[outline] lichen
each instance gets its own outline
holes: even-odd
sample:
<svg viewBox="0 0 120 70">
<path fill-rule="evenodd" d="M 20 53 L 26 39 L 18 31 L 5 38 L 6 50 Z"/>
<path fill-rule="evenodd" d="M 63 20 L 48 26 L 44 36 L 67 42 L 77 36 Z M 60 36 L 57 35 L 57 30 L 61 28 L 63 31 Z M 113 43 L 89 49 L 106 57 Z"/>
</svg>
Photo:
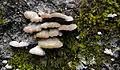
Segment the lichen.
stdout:
<svg viewBox="0 0 120 70">
<path fill-rule="evenodd" d="M 2 8 L 0 8 L 0 24 L 5 24 L 6 22 L 5 23 L 5 18 L 4 13 Z"/>
</svg>

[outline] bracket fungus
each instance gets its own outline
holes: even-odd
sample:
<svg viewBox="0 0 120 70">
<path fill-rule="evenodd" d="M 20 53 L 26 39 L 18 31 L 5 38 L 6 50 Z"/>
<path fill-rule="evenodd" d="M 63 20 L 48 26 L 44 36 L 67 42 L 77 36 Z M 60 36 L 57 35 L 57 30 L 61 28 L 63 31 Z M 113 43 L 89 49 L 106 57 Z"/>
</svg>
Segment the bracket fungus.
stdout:
<svg viewBox="0 0 120 70">
<path fill-rule="evenodd" d="M 77 26 L 76 24 L 71 24 L 69 25 L 61 25 L 59 28 L 59 30 L 70 31 L 74 30 L 78 27 Z"/>
<path fill-rule="evenodd" d="M 36 37 L 41 38 L 46 38 L 58 36 L 62 36 L 62 33 L 57 29 L 50 29 L 48 30 L 43 30 L 35 34 L 37 35 L 33 36 L 36 38 Z"/>
<path fill-rule="evenodd" d="M 30 19 L 31 22 L 41 22 L 42 20 L 41 16 L 40 18 L 39 15 L 35 12 L 31 11 L 28 11 L 24 12 L 24 14 L 25 18 Z"/>
<path fill-rule="evenodd" d="M 51 38 L 47 39 L 43 39 L 38 41 L 38 45 L 42 48 L 52 48 L 50 49 L 55 48 L 59 48 L 63 46 L 63 43 L 57 38 Z"/>
<path fill-rule="evenodd" d="M 73 21 L 73 17 L 65 15 L 66 14 L 58 13 L 51 13 L 51 14 L 43 12 L 39 12 L 38 14 L 35 12 L 31 11 L 28 11 L 24 12 L 25 19 L 26 18 L 28 19 L 32 22 L 42 22 L 44 18 L 51 18 L 56 17 L 64 19 L 67 21 Z M 40 18 L 39 16 L 40 14 Z"/>
<path fill-rule="evenodd" d="M 16 47 L 24 47 L 30 45 L 26 42 L 21 41 L 20 43 L 16 41 L 12 41 L 8 44 L 11 46 Z"/>
<path fill-rule="evenodd" d="M 40 25 L 32 25 L 24 27 L 23 31 L 28 32 L 26 33 L 31 33 L 41 31 L 41 29 Z"/>
<path fill-rule="evenodd" d="M 45 54 L 45 52 L 38 46 L 35 47 L 29 50 L 29 53 L 41 56 L 44 56 Z"/>
<path fill-rule="evenodd" d="M 67 21 L 73 21 L 73 17 L 65 15 L 61 13 L 51 13 L 51 14 L 43 12 L 39 12 L 38 14 L 42 17 L 40 18 L 49 18 L 58 17 L 66 20 Z"/>
<path fill-rule="evenodd" d="M 59 23 L 55 22 L 46 22 L 42 24 L 41 23 L 40 27 L 45 29 L 50 28 L 57 28 L 61 26 Z"/>
<path fill-rule="evenodd" d="M 64 19 L 66 20 L 64 21 L 70 22 L 68 21 L 73 21 L 73 17 L 65 15 L 61 13 L 51 13 L 51 14 L 43 12 L 39 12 L 38 14 L 35 12 L 31 11 L 28 11 L 24 12 L 24 14 L 25 18 L 30 20 L 32 22 L 41 22 L 39 23 L 27 26 L 23 28 L 23 31 L 27 33 L 34 33 L 34 38 L 39 38 L 38 41 L 38 45 L 29 50 L 29 53 L 41 56 L 45 55 L 45 52 L 41 49 L 44 48 L 52 49 L 55 48 L 59 48 L 63 46 L 63 43 L 56 37 L 64 35 L 61 33 L 64 31 L 71 31 L 76 29 L 77 27 L 77 25 L 75 24 L 69 24 L 65 25 L 65 24 L 63 25 L 58 22 L 52 22 L 54 21 L 50 22 L 47 22 L 47 21 L 43 23 L 42 24 L 42 20 L 45 18 L 46 18 L 50 19 L 48 18 L 58 17 Z M 26 45 L 24 46 L 29 46 L 26 44 L 22 45 L 24 42 L 19 43 L 15 41 L 11 42 L 10 41 L 10 45 L 18 47 Z"/>
</svg>

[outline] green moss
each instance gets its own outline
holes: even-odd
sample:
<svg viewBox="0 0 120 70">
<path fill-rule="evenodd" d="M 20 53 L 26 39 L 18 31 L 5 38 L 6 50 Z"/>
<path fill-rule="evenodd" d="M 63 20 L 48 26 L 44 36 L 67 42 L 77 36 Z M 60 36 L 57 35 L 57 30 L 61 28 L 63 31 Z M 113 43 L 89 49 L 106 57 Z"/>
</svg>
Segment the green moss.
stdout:
<svg viewBox="0 0 120 70">
<path fill-rule="evenodd" d="M 31 63 L 31 55 L 27 54 L 29 53 L 25 51 L 20 51 L 19 49 L 18 53 L 16 50 L 15 55 L 10 61 L 9 59 L 9 62 L 13 67 L 15 69 L 19 68 L 21 70 L 34 70 L 33 67 L 33 65 Z"/>
<path fill-rule="evenodd" d="M 5 20 L 3 9 L 0 8 L 0 24 L 5 24 L 6 23 Z"/>
<path fill-rule="evenodd" d="M 61 12 L 64 10 L 60 7 L 59 10 Z"/>
<path fill-rule="evenodd" d="M 109 41 L 111 36 L 114 34 L 117 37 L 115 38 L 120 38 L 119 35 L 120 35 L 119 26 L 120 22 L 118 21 L 120 21 L 119 17 L 111 18 L 107 18 L 108 14 L 112 13 L 116 13 L 119 16 L 120 15 L 119 10 L 120 12 L 119 4 L 115 1 L 117 0 L 101 0 L 103 1 L 97 0 L 92 1 L 87 0 L 83 0 L 80 5 L 80 19 L 77 24 L 78 26 L 78 31 L 80 32 L 79 37 L 79 42 L 80 44 L 78 45 L 80 48 L 80 52 L 77 52 L 81 55 L 86 59 L 88 63 L 89 69 L 92 68 L 97 69 L 95 70 L 100 70 L 100 67 L 103 66 L 103 62 L 106 61 L 107 61 L 109 62 L 108 57 L 110 57 L 105 55 L 101 52 L 105 51 L 102 49 L 106 47 L 109 48 L 110 48 L 110 41 Z M 94 56 L 95 58 L 96 64 L 94 65 L 90 65 L 89 63 L 90 61 Z M 97 43 L 97 42 L 101 41 L 105 43 L 105 46 L 103 46 Z M 98 32 L 101 31 L 103 32 L 103 35 L 101 36 L 97 35 L 97 31 Z"/>
</svg>

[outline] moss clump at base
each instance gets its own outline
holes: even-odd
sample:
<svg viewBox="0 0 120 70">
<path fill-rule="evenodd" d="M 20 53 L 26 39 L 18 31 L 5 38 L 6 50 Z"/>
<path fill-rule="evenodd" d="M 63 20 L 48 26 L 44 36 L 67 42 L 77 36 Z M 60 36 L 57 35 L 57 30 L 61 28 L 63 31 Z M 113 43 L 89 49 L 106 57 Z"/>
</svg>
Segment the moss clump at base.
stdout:
<svg viewBox="0 0 120 70">
<path fill-rule="evenodd" d="M 3 9 L 0 8 L 0 24 L 5 24 L 6 23 L 5 20 Z"/>
</svg>

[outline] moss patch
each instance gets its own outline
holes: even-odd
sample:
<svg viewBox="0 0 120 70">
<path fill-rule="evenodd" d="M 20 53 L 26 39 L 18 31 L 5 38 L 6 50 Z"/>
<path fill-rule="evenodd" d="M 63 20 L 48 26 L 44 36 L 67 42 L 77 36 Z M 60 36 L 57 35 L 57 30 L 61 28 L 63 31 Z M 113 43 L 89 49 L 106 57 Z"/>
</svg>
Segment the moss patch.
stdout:
<svg viewBox="0 0 120 70">
<path fill-rule="evenodd" d="M 89 69 L 92 68 L 97 69 L 95 70 L 100 70 L 100 67 L 104 66 L 103 62 L 110 62 L 110 59 L 107 59 L 111 56 L 107 55 L 103 54 L 104 48 L 109 48 L 113 49 L 112 48 L 110 45 L 110 38 L 113 36 L 119 39 L 120 34 L 119 27 L 120 22 L 118 21 L 120 21 L 119 17 L 120 13 L 119 10 L 120 12 L 119 4 L 115 1 L 117 0 L 101 0 L 103 1 L 97 0 L 92 1 L 88 0 L 84 0 L 81 2 L 80 9 L 80 21 L 78 23 L 78 31 L 80 32 L 79 37 L 79 43 L 82 43 L 78 46 L 80 46 L 80 54 L 84 57 L 85 57 L 88 62 Z M 94 56 L 95 58 L 96 64 L 94 65 L 90 65 L 89 63 L 90 61 Z M 117 17 L 111 18 L 107 18 L 108 14 L 110 14 L 113 13 L 117 14 Z M 98 31 L 102 32 L 102 35 L 98 35 L 97 32 L 100 32 Z M 101 44 L 97 43 L 100 42 Z"/>
<path fill-rule="evenodd" d="M 5 20 L 4 13 L 2 8 L 0 8 L 0 24 L 5 24 L 6 23 Z"/>
</svg>

